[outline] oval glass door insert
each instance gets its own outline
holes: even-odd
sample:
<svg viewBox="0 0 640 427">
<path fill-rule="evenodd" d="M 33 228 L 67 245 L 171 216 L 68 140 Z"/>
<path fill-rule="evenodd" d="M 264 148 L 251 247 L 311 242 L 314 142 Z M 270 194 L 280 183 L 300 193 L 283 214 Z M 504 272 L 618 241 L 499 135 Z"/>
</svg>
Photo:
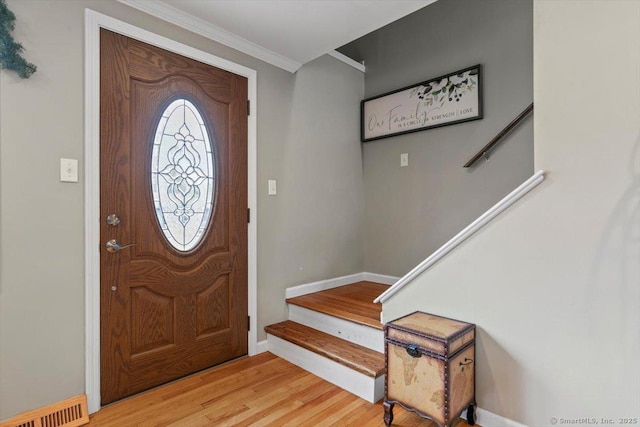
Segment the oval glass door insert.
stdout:
<svg viewBox="0 0 640 427">
<path fill-rule="evenodd" d="M 198 108 L 187 99 L 176 99 L 163 112 L 157 126 L 153 143 L 151 177 L 154 206 L 159 225 L 167 241 L 178 251 L 186 252 L 195 248 L 202 239 L 209 224 L 215 196 L 214 174 L 214 158 L 209 133 Z"/>
</svg>

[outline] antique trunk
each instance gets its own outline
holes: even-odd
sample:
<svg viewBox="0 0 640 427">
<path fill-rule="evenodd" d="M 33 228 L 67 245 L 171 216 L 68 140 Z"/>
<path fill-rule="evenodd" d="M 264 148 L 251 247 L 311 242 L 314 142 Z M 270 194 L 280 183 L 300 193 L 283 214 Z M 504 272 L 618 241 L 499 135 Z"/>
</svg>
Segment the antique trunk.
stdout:
<svg viewBox="0 0 640 427">
<path fill-rule="evenodd" d="M 425 418 L 429 418 L 442 427 L 448 427 L 467 409 L 468 424 L 474 425 L 475 419 L 474 409 L 475 401 L 475 325 L 422 312 L 415 312 L 385 325 L 385 354 L 387 370 L 384 406 L 385 410 L 384 419 L 387 426 L 391 425 L 393 418 L 393 405 L 397 404 Z"/>
</svg>

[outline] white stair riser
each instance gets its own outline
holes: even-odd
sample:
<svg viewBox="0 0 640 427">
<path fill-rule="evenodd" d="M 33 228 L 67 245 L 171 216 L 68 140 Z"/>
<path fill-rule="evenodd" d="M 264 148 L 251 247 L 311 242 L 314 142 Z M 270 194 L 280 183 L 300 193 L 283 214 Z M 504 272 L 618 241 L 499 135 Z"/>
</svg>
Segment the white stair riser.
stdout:
<svg viewBox="0 0 640 427">
<path fill-rule="evenodd" d="M 329 382 L 350 392 L 372 403 L 375 403 L 384 397 L 384 388 L 385 374 L 375 379 L 347 367 L 315 353 L 298 346 L 288 341 L 279 338 L 270 334 L 267 334 L 268 351 L 324 379 Z"/>
<path fill-rule="evenodd" d="M 362 346 L 384 354 L 384 335 L 382 330 L 359 324 L 314 311 L 309 309 L 292 304 L 289 304 L 289 320 L 299 323 L 342 339 Z"/>
</svg>

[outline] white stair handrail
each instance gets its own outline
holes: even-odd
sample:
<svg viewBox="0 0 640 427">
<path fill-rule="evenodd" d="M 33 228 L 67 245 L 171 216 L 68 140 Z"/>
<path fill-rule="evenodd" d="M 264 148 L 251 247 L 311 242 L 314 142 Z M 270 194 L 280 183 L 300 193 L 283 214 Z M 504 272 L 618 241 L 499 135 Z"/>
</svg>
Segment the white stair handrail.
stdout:
<svg viewBox="0 0 640 427">
<path fill-rule="evenodd" d="M 374 300 L 375 303 L 383 303 L 402 288 L 428 269 L 469 237 L 518 200 L 542 182 L 545 178 L 545 170 L 540 170 L 470 224 L 423 261 L 396 282 Z"/>
</svg>

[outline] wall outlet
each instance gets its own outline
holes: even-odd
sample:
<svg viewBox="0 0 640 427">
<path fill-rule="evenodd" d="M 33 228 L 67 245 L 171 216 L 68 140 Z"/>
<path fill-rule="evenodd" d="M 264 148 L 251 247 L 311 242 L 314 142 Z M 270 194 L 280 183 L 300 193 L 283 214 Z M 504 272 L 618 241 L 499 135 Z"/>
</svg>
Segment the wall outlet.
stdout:
<svg viewBox="0 0 640 427">
<path fill-rule="evenodd" d="M 401 167 L 405 167 L 408 166 L 408 153 L 402 153 L 400 157 L 400 165 Z"/>
<path fill-rule="evenodd" d="M 268 180 L 268 195 L 277 195 L 277 187 L 276 180 Z"/>
</svg>

